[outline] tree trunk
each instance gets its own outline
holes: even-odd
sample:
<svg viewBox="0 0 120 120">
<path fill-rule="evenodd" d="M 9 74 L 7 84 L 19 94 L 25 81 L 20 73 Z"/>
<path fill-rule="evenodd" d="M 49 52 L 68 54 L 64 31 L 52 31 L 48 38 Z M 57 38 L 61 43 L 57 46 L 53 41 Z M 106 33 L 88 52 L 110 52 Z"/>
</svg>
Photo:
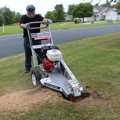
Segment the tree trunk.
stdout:
<svg viewBox="0 0 120 120">
<path fill-rule="evenodd" d="M 83 23 L 84 21 L 84 16 L 83 18 Z"/>
</svg>

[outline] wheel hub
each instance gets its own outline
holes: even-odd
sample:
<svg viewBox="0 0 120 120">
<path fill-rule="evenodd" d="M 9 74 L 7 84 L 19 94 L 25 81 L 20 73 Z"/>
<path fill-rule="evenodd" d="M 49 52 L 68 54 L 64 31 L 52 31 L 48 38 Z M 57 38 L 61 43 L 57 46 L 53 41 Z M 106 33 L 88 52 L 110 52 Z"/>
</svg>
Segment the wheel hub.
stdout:
<svg viewBox="0 0 120 120">
<path fill-rule="evenodd" d="M 34 74 L 32 74 L 32 82 L 35 87 L 36 84 L 36 78 Z"/>
</svg>

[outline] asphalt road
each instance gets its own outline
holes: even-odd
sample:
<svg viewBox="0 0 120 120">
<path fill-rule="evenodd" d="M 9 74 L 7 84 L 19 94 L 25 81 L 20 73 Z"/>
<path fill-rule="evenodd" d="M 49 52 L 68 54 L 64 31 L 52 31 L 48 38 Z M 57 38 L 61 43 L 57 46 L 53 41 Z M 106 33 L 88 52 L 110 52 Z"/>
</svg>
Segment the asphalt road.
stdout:
<svg viewBox="0 0 120 120">
<path fill-rule="evenodd" d="M 78 40 L 90 37 L 103 35 L 106 34 L 114 33 L 116 32 L 120 32 L 120 25 L 115 25 L 111 26 L 106 26 L 92 27 L 82 28 L 78 28 L 63 30 L 59 30 L 51 31 L 52 36 L 54 44 L 56 45 L 58 44 L 62 44 L 64 43 Z M 14 55 L 23 53 L 24 52 L 23 43 L 23 39 L 22 34 L 18 35 L 14 35 L 10 36 L 0 37 L 0 58 L 2 58 Z"/>
</svg>

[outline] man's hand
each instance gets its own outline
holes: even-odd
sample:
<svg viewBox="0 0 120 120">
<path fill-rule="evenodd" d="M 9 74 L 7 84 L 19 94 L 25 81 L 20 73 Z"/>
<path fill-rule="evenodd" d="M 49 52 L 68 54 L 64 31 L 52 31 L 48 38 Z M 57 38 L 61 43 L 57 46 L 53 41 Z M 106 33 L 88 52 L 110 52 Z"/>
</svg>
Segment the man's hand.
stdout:
<svg viewBox="0 0 120 120">
<path fill-rule="evenodd" d="M 26 29 L 29 28 L 29 23 L 27 23 L 22 26 Z"/>
<path fill-rule="evenodd" d="M 47 18 L 47 22 L 50 24 L 54 23 L 53 22 L 52 20 L 48 19 Z"/>
</svg>

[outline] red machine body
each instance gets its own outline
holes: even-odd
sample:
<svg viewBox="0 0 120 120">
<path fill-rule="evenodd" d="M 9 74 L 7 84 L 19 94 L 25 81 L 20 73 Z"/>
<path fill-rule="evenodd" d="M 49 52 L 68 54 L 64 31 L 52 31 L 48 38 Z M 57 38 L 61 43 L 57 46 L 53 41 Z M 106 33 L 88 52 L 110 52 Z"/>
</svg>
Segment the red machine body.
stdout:
<svg viewBox="0 0 120 120">
<path fill-rule="evenodd" d="M 45 56 L 45 60 L 43 62 L 43 66 L 46 71 L 51 72 L 54 68 L 54 63 L 51 61 L 46 57 Z"/>
</svg>

